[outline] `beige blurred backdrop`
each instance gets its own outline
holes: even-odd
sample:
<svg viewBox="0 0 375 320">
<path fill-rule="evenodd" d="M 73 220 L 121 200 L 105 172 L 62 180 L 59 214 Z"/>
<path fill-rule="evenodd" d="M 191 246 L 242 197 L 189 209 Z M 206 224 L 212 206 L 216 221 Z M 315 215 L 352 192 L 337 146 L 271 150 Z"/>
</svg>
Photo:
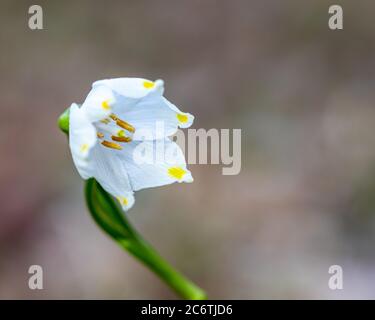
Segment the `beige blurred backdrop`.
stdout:
<svg viewBox="0 0 375 320">
<path fill-rule="evenodd" d="M 196 117 L 194 128 L 242 128 L 242 170 L 238 176 L 222 176 L 220 165 L 190 165 L 195 180 L 193 184 L 177 184 L 136 193 L 136 206 L 128 212 L 129 218 L 166 259 L 208 291 L 211 299 L 292 298 L 375 298 L 375 149 L 374 145 L 375 123 L 375 3 L 371 1 L 214 0 L 106 1 L 8 1 L 0 0 L 0 79 L 1 83 L 0 150 L 0 298 L 62 299 L 67 298 L 133 299 L 138 298 L 163 299 L 177 297 L 148 270 L 119 248 L 92 221 L 83 202 L 83 182 L 74 168 L 65 136 L 57 129 L 56 120 L 60 113 L 73 102 L 82 102 L 94 80 L 111 77 L 134 76 L 165 80 L 167 98 Z M 328 6 L 341 3 L 344 10 L 344 31 L 331 31 L 328 27 Z M 44 30 L 33 31 L 28 28 L 28 7 L 33 4 L 40 4 L 44 11 Z M 28 267 L 33 264 L 42 265 L 44 272 L 44 291 L 28 289 Z M 328 288 L 328 267 L 340 264 L 344 273 L 344 290 L 333 291 Z"/>
</svg>

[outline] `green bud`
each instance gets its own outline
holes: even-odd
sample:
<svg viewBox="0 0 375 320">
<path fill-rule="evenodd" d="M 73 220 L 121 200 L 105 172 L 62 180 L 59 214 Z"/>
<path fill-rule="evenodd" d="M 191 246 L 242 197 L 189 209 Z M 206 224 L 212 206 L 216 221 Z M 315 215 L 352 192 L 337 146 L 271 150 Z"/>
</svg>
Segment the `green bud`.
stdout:
<svg viewBox="0 0 375 320">
<path fill-rule="evenodd" d="M 58 125 L 59 127 L 64 133 L 69 134 L 69 118 L 70 108 L 67 108 L 60 116 L 58 119 Z"/>
</svg>

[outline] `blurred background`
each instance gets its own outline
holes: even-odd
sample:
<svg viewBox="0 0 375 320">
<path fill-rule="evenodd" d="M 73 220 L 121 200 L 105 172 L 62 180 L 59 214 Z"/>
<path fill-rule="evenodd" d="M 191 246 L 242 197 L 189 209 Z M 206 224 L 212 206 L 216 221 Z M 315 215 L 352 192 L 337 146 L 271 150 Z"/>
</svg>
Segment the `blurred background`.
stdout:
<svg viewBox="0 0 375 320">
<path fill-rule="evenodd" d="M 96 79 L 131 76 L 165 80 L 167 98 L 196 117 L 193 128 L 242 128 L 242 170 L 238 176 L 222 176 L 222 165 L 191 165 L 195 183 L 168 186 L 136 193 L 136 206 L 128 213 L 131 221 L 165 258 L 205 289 L 211 299 L 286 299 L 375 298 L 375 104 L 375 3 L 367 0 L 355 1 L 230 0 L 148 1 L 0 1 L 0 76 L 1 90 L 0 145 L 0 298 L 63 299 L 67 298 L 160 299 L 177 297 L 148 270 L 123 251 L 94 224 L 83 203 L 83 182 L 75 170 L 65 135 L 55 125 L 59 114 L 73 102 L 82 102 Z M 328 28 L 328 6 L 341 3 L 344 11 L 344 31 L 333 31 Z M 44 15 L 44 30 L 31 31 L 28 27 L 28 7 L 33 4 L 42 5 Z M 28 289 L 28 267 L 33 264 L 42 265 L 44 272 L 44 291 Z M 344 290 L 331 291 L 328 286 L 328 267 L 340 264 L 344 273 Z"/>
</svg>

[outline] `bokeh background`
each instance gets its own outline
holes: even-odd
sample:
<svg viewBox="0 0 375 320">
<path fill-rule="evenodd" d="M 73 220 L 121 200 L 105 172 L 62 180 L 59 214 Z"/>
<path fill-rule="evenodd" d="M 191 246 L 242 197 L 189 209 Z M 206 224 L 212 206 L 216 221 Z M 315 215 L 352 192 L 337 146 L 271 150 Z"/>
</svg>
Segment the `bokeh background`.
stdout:
<svg viewBox="0 0 375 320">
<path fill-rule="evenodd" d="M 73 102 L 82 102 L 93 81 L 107 77 L 139 76 L 151 79 L 163 78 L 166 83 L 166 96 L 180 107 L 197 116 L 193 128 L 242 128 L 242 170 L 238 176 L 222 176 L 221 165 L 190 165 L 195 179 L 194 184 L 176 185 L 137 192 L 135 207 L 128 213 L 130 219 L 163 256 L 208 291 L 211 299 L 375 298 L 375 105 L 375 3 L 369 0 L 353 1 L 230 0 L 148 1 L 0 1 L 0 76 L 1 90 L 0 146 L 0 298 L 62 299 L 94 298 L 113 299 L 158 298 L 177 298 L 151 272 L 125 253 L 94 224 L 86 210 L 82 195 L 83 183 L 73 166 L 66 138 L 57 128 L 56 121 L 60 113 Z M 344 10 L 344 31 L 331 31 L 328 27 L 328 6 L 341 3 Z M 28 7 L 38 3 L 44 10 L 44 30 L 34 32 L 28 28 Z M 44 290 L 31 291 L 27 285 L 28 269 L 34 263 L 44 268 Z M 328 288 L 328 267 L 337 264 L 343 267 L 344 274 L 344 290 L 333 291 Z"/>
</svg>

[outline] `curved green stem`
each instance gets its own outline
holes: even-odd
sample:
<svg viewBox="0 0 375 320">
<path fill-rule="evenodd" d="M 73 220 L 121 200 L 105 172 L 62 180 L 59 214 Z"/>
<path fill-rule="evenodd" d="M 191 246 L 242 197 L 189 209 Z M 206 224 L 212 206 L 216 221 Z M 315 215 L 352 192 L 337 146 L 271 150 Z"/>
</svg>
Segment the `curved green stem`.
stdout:
<svg viewBox="0 0 375 320">
<path fill-rule="evenodd" d="M 141 236 L 132 226 L 114 200 L 100 185 L 95 179 L 89 179 L 86 183 L 85 194 L 88 207 L 92 216 L 99 226 L 108 234 L 123 248 L 134 256 L 154 272 L 179 295 L 185 299 L 206 299 L 206 295 L 204 291 L 189 280 L 176 270 L 158 254 L 152 246 L 144 240 Z"/>
</svg>

